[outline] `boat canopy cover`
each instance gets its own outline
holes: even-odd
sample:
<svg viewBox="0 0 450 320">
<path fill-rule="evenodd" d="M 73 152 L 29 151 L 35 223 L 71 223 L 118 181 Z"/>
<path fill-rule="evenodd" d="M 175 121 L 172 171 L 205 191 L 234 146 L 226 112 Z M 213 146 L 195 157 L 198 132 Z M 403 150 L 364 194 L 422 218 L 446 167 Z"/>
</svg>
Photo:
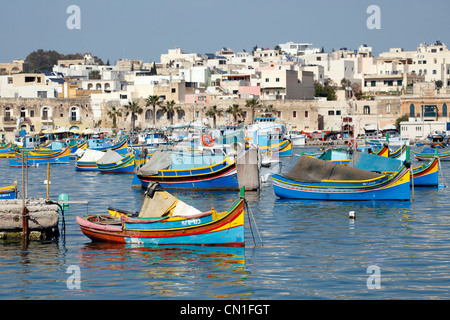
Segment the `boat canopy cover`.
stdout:
<svg viewBox="0 0 450 320">
<path fill-rule="evenodd" d="M 196 214 L 201 213 L 199 210 L 185 203 L 166 191 L 157 183 L 150 184 L 145 194 L 145 198 L 139 214 L 139 218 L 151 218 L 171 216 L 191 216 Z"/>
<path fill-rule="evenodd" d="M 90 149 L 86 149 L 83 154 L 81 158 L 77 161 L 86 162 L 88 162 L 97 161 L 105 155 L 105 152 Z"/>
<path fill-rule="evenodd" d="M 359 151 L 355 151 L 348 165 L 350 167 L 371 171 L 382 172 L 394 172 L 399 170 L 402 166 L 403 161 L 393 158 L 385 157 L 367 153 L 363 153 Z"/>
<path fill-rule="evenodd" d="M 110 149 L 107 150 L 107 151 L 103 153 L 104 155 L 96 162 L 99 164 L 103 164 L 114 163 L 119 161 L 123 159 L 123 156 L 118 153 L 117 152 Z"/>
<path fill-rule="evenodd" d="M 284 175 L 285 178 L 300 182 L 320 182 L 323 180 L 339 180 L 343 181 L 354 180 L 366 180 L 381 177 L 382 175 L 377 173 L 355 168 L 350 167 L 307 156 L 300 156 L 299 159 L 295 165 L 289 172 Z"/>
<path fill-rule="evenodd" d="M 137 172 L 138 175 L 148 176 L 157 175 L 159 170 L 165 170 L 170 169 L 170 168 L 172 164 L 172 159 L 171 152 L 157 151 L 156 151 L 146 164 L 139 168 Z"/>
</svg>

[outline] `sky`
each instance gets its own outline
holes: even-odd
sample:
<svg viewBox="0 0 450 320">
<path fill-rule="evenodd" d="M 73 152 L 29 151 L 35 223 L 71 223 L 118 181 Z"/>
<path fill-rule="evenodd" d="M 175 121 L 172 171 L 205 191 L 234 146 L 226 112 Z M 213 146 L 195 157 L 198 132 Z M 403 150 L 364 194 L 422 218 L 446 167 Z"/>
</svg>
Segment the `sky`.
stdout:
<svg viewBox="0 0 450 320">
<path fill-rule="evenodd" d="M 392 48 L 401 48 L 414 51 L 421 42 L 430 44 L 438 40 L 450 47 L 450 0 L 444 0 L 292 0 L 89 0 L 2 0 L 0 6 L 0 62 L 10 62 L 14 59 L 25 59 L 28 54 L 38 49 L 55 50 L 64 54 L 89 52 L 105 61 L 109 60 L 113 64 L 119 59 L 138 59 L 147 62 L 160 61 L 160 55 L 176 47 L 180 48 L 186 53 L 214 53 L 224 47 L 230 48 L 236 52 L 244 50 L 251 51 L 254 46 L 273 49 L 278 44 L 288 42 L 311 43 L 312 47 L 323 48 L 327 52 L 344 47 L 353 50 L 364 44 L 373 47 L 375 56 Z M 74 16 L 74 11 L 66 12 L 71 4 L 80 7 L 80 16 Z M 68 29 L 67 21 L 78 22 L 80 29 Z M 367 9 L 372 5 L 379 7 L 379 15 Z M 368 28 L 368 23 L 378 23 L 379 29 Z"/>
</svg>

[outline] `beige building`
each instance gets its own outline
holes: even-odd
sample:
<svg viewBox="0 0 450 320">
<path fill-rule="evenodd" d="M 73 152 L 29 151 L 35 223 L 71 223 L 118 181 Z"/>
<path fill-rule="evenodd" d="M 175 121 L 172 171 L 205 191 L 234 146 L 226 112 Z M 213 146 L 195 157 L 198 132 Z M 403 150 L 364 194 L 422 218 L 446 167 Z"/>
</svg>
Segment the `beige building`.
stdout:
<svg viewBox="0 0 450 320">
<path fill-rule="evenodd" d="M 276 66 L 278 67 L 263 69 L 261 71 L 261 81 L 260 85 L 261 89 L 261 100 L 280 100 L 303 99 L 310 99 L 314 98 L 314 87 L 313 82 L 314 76 L 312 72 L 304 71 L 299 71 L 291 69 L 286 69 L 281 66 Z"/>
<path fill-rule="evenodd" d="M 93 114 L 89 98 L 72 99 L 48 98 L 0 98 L 0 132 L 8 134 L 8 140 L 12 140 L 15 133 L 19 130 L 25 130 L 30 133 L 37 133 L 46 128 L 57 129 L 63 127 L 68 129 L 73 128 L 77 128 L 82 130 L 88 128 L 92 128 L 97 124 L 93 120 Z"/>
<path fill-rule="evenodd" d="M 17 74 L 21 72 L 26 71 L 26 67 L 25 62 L 24 60 L 13 60 L 13 62 L 11 63 L 0 63 L 0 75 L 8 75 Z"/>
<path fill-rule="evenodd" d="M 50 81 L 47 82 L 44 74 L 23 73 L 4 76 L 0 76 L 0 97 L 7 98 L 53 98 L 58 97 L 58 95 L 61 90 L 60 84 Z"/>
</svg>

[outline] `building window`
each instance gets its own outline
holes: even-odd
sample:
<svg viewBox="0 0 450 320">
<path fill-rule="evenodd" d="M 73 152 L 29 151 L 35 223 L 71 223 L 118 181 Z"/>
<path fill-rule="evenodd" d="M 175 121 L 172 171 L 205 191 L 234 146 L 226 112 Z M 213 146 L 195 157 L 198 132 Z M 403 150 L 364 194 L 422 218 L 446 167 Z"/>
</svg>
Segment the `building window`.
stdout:
<svg viewBox="0 0 450 320">
<path fill-rule="evenodd" d="M 447 105 L 448 104 L 444 103 L 442 109 L 442 116 L 446 117 L 448 116 Z"/>
<path fill-rule="evenodd" d="M 276 82 L 280 82 L 280 78 L 276 78 Z"/>
<path fill-rule="evenodd" d="M 269 78 L 265 78 L 265 82 L 269 82 Z"/>
<path fill-rule="evenodd" d="M 308 118 L 309 116 L 309 111 L 305 111 L 305 118 Z"/>
<path fill-rule="evenodd" d="M 172 88 L 171 91 L 172 93 L 176 93 L 176 88 Z"/>
<path fill-rule="evenodd" d="M 374 87 L 376 86 L 376 81 L 371 81 L 371 86 Z"/>
<path fill-rule="evenodd" d="M 334 111 L 333 110 L 329 110 L 328 113 L 328 115 L 334 115 Z"/>
<path fill-rule="evenodd" d="M 341 115 L 341 110 L 336 110 L 336 115 Z"/>
<path fill-rule="evenodd" d="M 391 108 L 390 104 L 387 104 L 386 107 L 386 113 L 390 113 L 391 112 Z"/>
<path fill-rule="evenodd" d="M 293 118 L 296 118 L 297 116 L 297 112 L 295 111 L 293 111 Z"/>
<path fill-rule="evenodd" d="M 363 111 L 364 114 L 370 114 L 370 106 L 365 105 Z"/>
<path fill-rule="evenodd" d="M 411 104 L 410 107 L 410 117 L 415 117 L 415 108 L 414 104 Z"/>
</svg>

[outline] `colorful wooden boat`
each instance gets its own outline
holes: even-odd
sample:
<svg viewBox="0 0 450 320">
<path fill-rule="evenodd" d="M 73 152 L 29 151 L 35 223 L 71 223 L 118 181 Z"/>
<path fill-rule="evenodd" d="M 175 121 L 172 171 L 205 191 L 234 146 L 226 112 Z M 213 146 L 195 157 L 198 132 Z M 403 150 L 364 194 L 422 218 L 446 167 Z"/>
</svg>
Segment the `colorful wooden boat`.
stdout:
<svg viewBox="0 0 450 320">
<path fill-rule="evenodd" d="M 439 186 L 439 177 L 438 173 L 439 169 L 439 162 L 438 158 L 434 158 L 431 162 L 426 165 L 424 163 L 420 166 L 413 168 L 412 180 L 411 184 L 415 186 L 424 187 L 435 187 Z"/>
<path fill-rule="evenodd" d="M 270 142 L 265 141 L 264 139 L 265 142 L 259 145 L 259 148 L 261 152 L 261 154 L 270 154 L 268 153 L 276 154 L 281 157 L 290 156 L 292 156 L 292 142 L 289 140 L 274 140 Z"/>
<path fill-rule="evenodd" d="M 78 171 L 99 171 L 99 170 L 97 166 L 97 161 L 102 158 L 105 154 L 105 152 L 101 151 L 93 150 L 88 148 L 84 152 L 82 156 L 76 159 L 75 164 L 75 170 Z"/>
<path fill-rule="evenodd" d="M 14 181 L 14 184 L 10 186 L 0 188 L 0 200 L 3 200 L 16 199 L 18 194 L 17 183 L 17 181 Z"/>
<path fill-rule="evenodd" d="M 439 158 L 442 161 L 449 161 L 450 159 L 450 150 L 440 151 L 438 151 L 438 149 L 425 148 L 420 152 L 413 151 L 412 150 L 414 157 L 420 161 L 430 161 L 435 157 Z"/>
<path fill-rule="evenodd" d="M 136 169 L 136 177 L 140 180 L 142 188 L 147 188 L 150 183 L 156 182 L 160 183 L 162 187 L 174 189 L 185 189 L 222 190 L 238 190 L 239 186 L 238 182 L 236 162 L 225 155 L 222 155 L 216 159 L 224 159 L 220 161 L 214 160 L 211 165 L 204 165 L 208 160 L 199 163 L 196 159 L 205 160 L 209 157 L 200 155 L 186 158 L 186 155 L 182 155 L 178 161 L 173 161 L 172 156 L 176 157 L 178 155 L 167 152 L 157 151 L 149 161 L 143 166 Z M 156 163 L 160 167 L 155 166 Z"/>
<path fill-rule="evenodd" d="M 244 208 L 245 204 L 244 189 L 242 187 L 239 198 L 229 210 L 220 213 L 212 209 L 206 212 L 201 212 L 191 207 L 187 210 L 183 209 L 186 205 L 164 191 L 147 192 L 139 216 L 134 217 L 123 214 L 118 218 L 107 215 L 99 215 L 77 216 L 76 220 L 84 234 L 94 241 L 103 241 L 117 243 L 125 243 L 149 245 L 190 245 L 244 247 Z M 151 208 L 164 206 L 164 210 L 154 213 Z M 163 203 L 152 204 L 153 200 Z M 150 212 L 151 216 L 143 214 Z M 176 201 L 175 205 L 169 205 Z M 181 205 L 180 210 L 176 209 Z"/>
<path fill-rule="evenodd" d="M 409 164 L 403 165 L 401 169 L 392 174 L 382 174 L 341 165 L 322 160 L 304 156 L 300 156 L 299 160 L 292 170 L 285 175 L 273 174 L 272 176 L 274 191 L 277 196 L 281 198 L 324 200 L 410 200 L 410 173 Z"/>
<path fill-rule="evenodd" d="M 88 148 L 92 150 L 101 151 L 106 151 L 109 149 L 113 150 L 123 155 L 127 153 L 128 143 L 127 137 L 120 140 L 120 141 L 115 144 L 108 143 L 107 141 L 103 141 L 103 139 L 90 139 L 88 142 Z"/>
<path fill-rule="evenodd" d="M 36 154 L 30 151 L 24 158 L 24 163 L 27 165 L 44 164 L 48 163 L 53 164 L 70 164 L 70 149 L 68 146 L 67 148 L 58 152 L 54 154 Z M 10 159 L 10 166 L 15 167 L 21 166 L 23 157 L 22 153 L 15 152 L 15 159 Z M 28 159 L 28 162 L 25 160 Z"/>
<path fill-rule="evenodd" d="M 0 158 L 11 158 L 15 157 L 15 152 L 14 150 L 11 142 L 10 142 L 5 145 L 0 147 Z"/>
<path fill-rule="evenodd" d="M 391 174 L 399 170 L 403 165 L 403 161 L 395 158 L 385 157 L 380 157 L 374 154 L 368 154 L 355 152 L 352 159 L 348 165 L 351 167 L 376 172 L 388 173 Z M 411 186 L 430 187 L 438 186 L 438 178 L 439 163 L 437 158 L 434 158 L 430 163 L 419 166 L 412 169 Z M 407 156 L 406 161 L 409 161 L 409 147 L 408 146 L 406 152 Z"/>
<path fill-rule="evenodd" d="M 103 157 L 99 159 L 96 163 L 98 170 L 103 173 L 134 173 L 135 165 L 135 158 L 133 154 L 128 154 L 123 156 L 116 152 L 111 150 L 108 150 Z"/>
</svg>

